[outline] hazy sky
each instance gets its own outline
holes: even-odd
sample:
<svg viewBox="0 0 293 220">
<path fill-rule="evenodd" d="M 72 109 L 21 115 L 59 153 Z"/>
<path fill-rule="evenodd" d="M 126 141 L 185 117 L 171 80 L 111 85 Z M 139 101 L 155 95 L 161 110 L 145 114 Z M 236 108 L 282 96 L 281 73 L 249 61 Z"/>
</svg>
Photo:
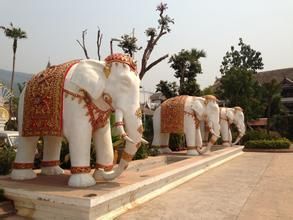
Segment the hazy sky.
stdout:
<svg viewBox="0 0 293 220">
<path fill-rule="evenodd" d="M 150 58 L 153 60 L 167 53 L 171 55 L 178 52 L 182 49 L 189 49 L 194 48 L 206 50 L 207 57 L 201 60 L 203 68 L 203 74 L 198 76 L 198 81 L 202 88 L 212 84 L 216 76 L 220 76 L 219 67 L 223 57 L 232 45 L 237 45 L 239 37 L 243 38 L 244 42 L 251 45 L 255 49 L 262 53 L 265 70 L 293 67 L 293 0 L 204 0 L 169 0 L 164 2 L 168 4 L 167 14 L 175 20 L 175 24 L 171 26 L 172 32 L 162 38 Z M 138 45 L 144 47 L 146 43 L 145 29 L 153 26 L 157 27 L 158 13 L 154 10 L 160 2 L 159 0 L 70 0 L 0 0 L 0 25 L 8 26 L 11 21 L 16 26 L 20 27 L 27 32 L 28 39 L 19 41 L 16 64 L 16 71 L 35 73 L 41 70 L 46 66 L 49 56 L 52 64 L 58 64 L 75 58 L 84 58 L 83 52 L 76 42 L 76 39 L 81 39 L 81 30 L 88 29 L 86 42 L 91 59 L 96 57 L 96 38 L 97 26 L 99 26 L 104 34 L 101 53 L 104 59 L 110 52 L 109 42 L 112 37 L 119 37 L 126 33 L 130 33 L 135 27 L 135 34 L 138 39 Z M 161 79 L 165 80 L 174 81 L 173 72 L 166 59 L 145 75 L 142 84 L 146 90 L 154 91 L 156 85 Z M 8 39 L 0 32 L 0 68 L 10 70 L 12 65 L 12 41 Z M 136 57 L 140 63 L 141 53 L 137 53 Z M 114 52 L 120 52 L 117 46 Z"/>
</svg>

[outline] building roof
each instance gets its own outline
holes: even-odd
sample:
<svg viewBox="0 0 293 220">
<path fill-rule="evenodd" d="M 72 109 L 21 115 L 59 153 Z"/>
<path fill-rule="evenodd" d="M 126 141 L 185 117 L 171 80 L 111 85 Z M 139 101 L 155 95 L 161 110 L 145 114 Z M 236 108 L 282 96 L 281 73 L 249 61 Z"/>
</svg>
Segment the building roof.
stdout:
<svg viewBox="0 0 293 220">
<path fill-rule="evenodd" d="M 260 72 L 256 74 L 256 78 L 259 83 L 266 83 L 270 82 L 274 79 L 279 83 L 280 83 L 286 78 L 290 80 L 293 80 L 293 68 L 285 68 L 283 69 L 279 69 L 275 70 L 267 71 Z"/>
<path fill-rule="evenodd" d="M 259 119 L 248 121 L 250 122 L 247 122 L 248 125 L 253 127 L 262 126 L 266 126 L 267 124 L 267 118 L 257 118 Z"/>
<path fill-rule="evenodd" d="M 161 101 L 166 99 L 166 97 L 160 92 L 156 92 L 158 93 L 154 93 L 154 94 L 150 96 L 151 101 L 160 100 L 161 100 Z"/>
</svg>

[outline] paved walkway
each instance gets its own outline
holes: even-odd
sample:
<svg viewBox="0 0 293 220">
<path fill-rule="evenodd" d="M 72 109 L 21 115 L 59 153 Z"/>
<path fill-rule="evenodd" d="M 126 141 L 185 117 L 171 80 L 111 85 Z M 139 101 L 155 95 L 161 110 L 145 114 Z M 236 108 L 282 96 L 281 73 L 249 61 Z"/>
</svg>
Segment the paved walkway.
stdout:
<svg viewBox="0 0 293 220">
<path fill-rule="evenodd" d="M 195 220 L 199 219 L 206 220 L 216 220 L 223 219 L 228 220 L 232 219 L 247 220 L 257 220 L 261 219 L 266 220 L 286 220 L 293 219 L 293 153 L 246 153 L 221 166 L 211 170 L 204 174 L 132 210 L 117 218 L 119 220 L 123 220 L 144 219 L 142 220 L 165 219 L 177 220 L 190 219 Z"/>
</svg>

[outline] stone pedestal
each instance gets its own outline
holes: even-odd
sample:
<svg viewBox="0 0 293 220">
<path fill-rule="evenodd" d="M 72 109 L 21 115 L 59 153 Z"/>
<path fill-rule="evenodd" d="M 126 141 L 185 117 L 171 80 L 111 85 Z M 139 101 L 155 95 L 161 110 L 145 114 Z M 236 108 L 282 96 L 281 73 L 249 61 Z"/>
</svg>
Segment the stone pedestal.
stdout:
<svg viewBox="0 0 293 220">
<path fill-rule="evenodd" d="M 3 188 L 6 197 L 13 200 L 18 215 L 38 219 L 69 219 L 74 220 L 87 219 L 91 220 L 98 219 L 112 219 L 132 208 L 149 200 L 209 170 L 242 154 L 242 147 L 229 147 L 231 148 L 220 149 L 203 156 L 186 156 L 186 152 L 176 152 L 172 154 L 154 157 L 150 157 L 145 160 L 134 161 L 130 163 L 129 167 L 120 177 L 110 182 L 98 181 L 96 185 L 85 189 L 73 188 L 66 186 L 70 174 L 67 170 L 64 175 L 56 176 L 46 176 L 38 174 L 37 179 L 22 181 L 14 181 L 7 177 L 0 177 L 0 188 Z"/>
</svg>

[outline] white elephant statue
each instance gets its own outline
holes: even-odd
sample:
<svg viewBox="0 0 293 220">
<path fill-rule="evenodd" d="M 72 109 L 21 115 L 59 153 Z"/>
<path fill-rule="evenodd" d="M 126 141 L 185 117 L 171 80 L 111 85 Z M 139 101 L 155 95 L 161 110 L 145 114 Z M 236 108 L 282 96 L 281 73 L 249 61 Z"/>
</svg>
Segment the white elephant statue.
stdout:
<svg viewBox="0 0 293 220">
<path fill-rule="evenodd" d="M 48 175 L 62 174 L 63 170 L 59 166 L 60 151 L 62 138 L 65 137 L 69 143 L 71 166 L 71 175 L 67 185 L 74 187 L 87 187 L 96 184 L 96 179 L 110 180 L 119 176 L 126 168 L 143 140 L 142 135 L 143 131 L 139 98 L 140 80 L 136 70 L 136 65 L 131 57 L 121 54 L 115 54 L 108 56 L 103 62 L 91 59 L 75 61 L 60 65 L 51 67 L 36 75 L 27 84 L 20 96 L 18 117 L 20 137 L 16 157 L 11 175 L 11 179 L 20 180 L 36 178 L 36 172 L 32 171 L 36 145 L 40 136 L 44 137 L 43 159 L 41 165 L 41 174 Z M 109 115 L 115 111 L 115 125 L 119 133 L 126 141 L 126 145 L 120 163 L 113 168 L 113 150 Z M 93 176 L 91 175 L 90 158 L 90 152 L 91 138 L 95 146 L 96 154 L 96 168 Z"/>
<path fill-rule="evenodd" d="M 165 101 L 154 111 L 153 120 L 154 136 L 152 146 L 159 148 L 160 153 L 167 153 L 172 152 L 168 146 L 170 133 L 184 133 L 185 135 L 187 147 L 187 155 L 195 155 L 202 154 L 210 150 L 211 146 L 215 143 L 220 134 L 219 117 L 219 107 L 217 103 L 217 100 L 214 96 L 208 95 L 203 97 L 183 96 L 178 96 Z M 200 121 L 206 121 L 212 136 L 207 146 L 203 147 L 202 143 L 202 139 L 200 131 Z"/>
<path fill-rule="evenodd" d="M 235 106 L 237 107 L 231 108 L 221 107 L 220 110 L 220 129 L 222 140 L 224 146 L 229 146 L 236 145 L 241 139 L 244 135 L 246 130 L 245 123 L 245 121 L 243 111 L 241 107 Z M 232 144 L 232 136 L 230 127 L 232 123 L 236 126 L 239 133 L 238 136 L 234 142 Z"/>
<path fill-rule="evenodd" d="M 236 145 L 241 139 L 244 135 L 246 130 L 244 116 L 242 108 L 238 106 L 237 106 L 233 108 L 224 107 L 220 107 L 220 129 L 222 140 L 223 147 L 224 146 L 229 146 Z M 234 142 L 232 144 L 232 136 L 230 127 L 233 123 L 236 126 L 239 133 L 238 136 Z M 206 132 L 205 126 L 203 122 L 201 125 L 201 132 L 204 137 L 204 143 L 207 143 L 208 139 L 208 132 Z"/>
</svg>

